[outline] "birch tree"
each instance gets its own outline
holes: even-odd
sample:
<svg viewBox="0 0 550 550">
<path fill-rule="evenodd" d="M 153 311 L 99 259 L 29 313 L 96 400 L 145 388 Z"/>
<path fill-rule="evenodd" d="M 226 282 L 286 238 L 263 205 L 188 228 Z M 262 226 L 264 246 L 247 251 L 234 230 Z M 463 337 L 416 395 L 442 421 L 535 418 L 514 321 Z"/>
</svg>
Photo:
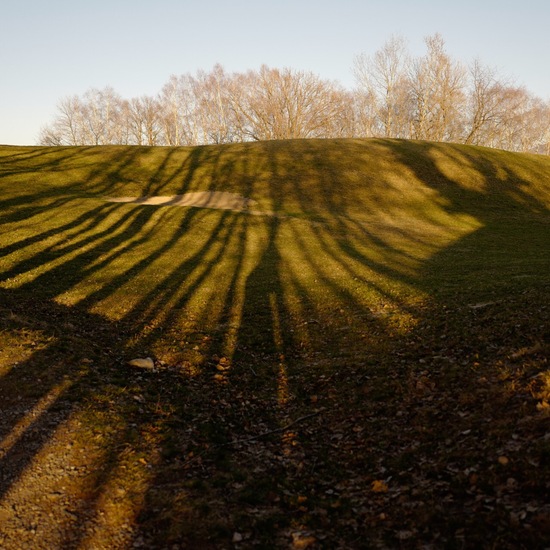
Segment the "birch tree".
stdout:
<svg viewBox="0 0 550 550">
<path fill-rule="evenodd" d="M 375 135 L 393 138 L 400 137 L 408 137 L 408 118 L 409 113 L 407 68 L 409 61 L 409 57 L 404 39 L 400 37 L 392 37 L 381 49 L 375 52 L 373 56 L 369 56 L 364 53 L 356 57 L 354 64 L 354 73 L 359 89 L 376 101 L 376 115 L 379 129 L 375 130 Z"/>
<path fill-rule="evenodd" d="M 85 122 L 83 130 L 86 136 L 86 143 L 94 145 L 102 145 L 116 143 L 121 143 L 120 132 L 122 126 L 121 121 L 121 100 L 119 95 L 111 87 L 107 87 L 101 90 L 97 89 L 91 89 L 84 94 L 82 105 L 82 117 Z"/>
<path fill-rule="evenodd" d="M 140 145 L 156 146 L 162 144 L 161 130 L 162 132 L 162 125 L 160 105 L 157 99 L 147 95 L 139 97 L 133 98 L 124 103 L 123 114 L 124 124 L 127 129 L 129 143 Z"/>
</svg>

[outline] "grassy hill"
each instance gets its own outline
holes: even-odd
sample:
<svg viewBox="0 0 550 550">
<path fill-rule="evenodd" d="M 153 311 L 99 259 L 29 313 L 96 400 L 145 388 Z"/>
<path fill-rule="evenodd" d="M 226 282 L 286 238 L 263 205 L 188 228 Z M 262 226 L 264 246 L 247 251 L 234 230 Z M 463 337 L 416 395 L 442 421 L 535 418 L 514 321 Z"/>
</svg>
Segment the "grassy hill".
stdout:
<svg viewBox="0 0 550 550">
<path fill-rule="evenodd" d="M 0 536 L 4 548 L 16 548 L 23 539 L 36 548 L 95 547 L 221 547 L 347 548 L 370 547 L 543 548 L 550 535 L 550 511 L 546 504 L 549 444 L 545 429 L 549 412 L 548 329 L 550 274 L 550 158 L 468 146 L 394 140 L 296 140 L 184 148 L 108 147 L 0 147 L 0 399 L 2 409 L 0 459 L 8 474 L 0 482 L 0 517 L 7 527 Z M 251 200 L 251 211 L 109 202 L 109 198 L 181 195 L 199 191 L 233 192 Z M 155 371 L 128 367 L 128 359 L 152 357 Z M 39 543 L 30 527 L 38 516 L 43 534 Z"/>
</svg>

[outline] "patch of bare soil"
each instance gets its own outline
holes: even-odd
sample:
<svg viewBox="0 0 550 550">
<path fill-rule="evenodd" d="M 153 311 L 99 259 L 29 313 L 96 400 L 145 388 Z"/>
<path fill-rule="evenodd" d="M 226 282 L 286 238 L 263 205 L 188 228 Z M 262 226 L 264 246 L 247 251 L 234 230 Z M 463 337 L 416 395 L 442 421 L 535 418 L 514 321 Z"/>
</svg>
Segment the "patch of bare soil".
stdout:
<svg viewBox="0 0 550 550">
<path fill-rule="evenodd" d="M 201 192 L 191 192 L 179 195 L 163 196 L 135 197 L 124 197 L 112 198 L 106 199 L 110 202 L 114 202 L 161 206 L 187 206 L 238 211 L 247 211 L 255 202 L 255 201 L 235 193 L 216 191 L 205 191 Z"/>
</svg>

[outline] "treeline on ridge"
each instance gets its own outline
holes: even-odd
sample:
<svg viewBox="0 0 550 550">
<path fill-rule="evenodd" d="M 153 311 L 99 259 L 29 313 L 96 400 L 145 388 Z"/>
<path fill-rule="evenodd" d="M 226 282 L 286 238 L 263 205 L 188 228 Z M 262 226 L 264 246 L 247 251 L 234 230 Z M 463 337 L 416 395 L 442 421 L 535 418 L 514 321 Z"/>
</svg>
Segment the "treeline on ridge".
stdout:
<svg viewBox="0 0 550 550">
<path fill-rule="evenodd" d="M 524 152 L 550 154 L 550 103 L 535 96 L 523 87 L 514 85 L 478 60 L 466 65 L 451 58 L 440 35 L 436 34 L 425 39 L 426 50 L 424 55 L 412 58 L 402 37 L 393 37 L 372 55 L 361 54 L 354 59 L 355 90 L 347 90 L 337 82 L 325 80 L 310 72 L 262 67 L 258 70 L 229 74 L 218 64 L 209 72 L 172 76 L 157 95 L 123 99 L 113 88 L 91 89 L 81 96 L 66 97 L 59 102 L 54 120 L 42 128 L 38 142 L 43 145 L 195 145 L 271 139 L 355 137 L 383 137 L 467 143 Z"/>
</svg>

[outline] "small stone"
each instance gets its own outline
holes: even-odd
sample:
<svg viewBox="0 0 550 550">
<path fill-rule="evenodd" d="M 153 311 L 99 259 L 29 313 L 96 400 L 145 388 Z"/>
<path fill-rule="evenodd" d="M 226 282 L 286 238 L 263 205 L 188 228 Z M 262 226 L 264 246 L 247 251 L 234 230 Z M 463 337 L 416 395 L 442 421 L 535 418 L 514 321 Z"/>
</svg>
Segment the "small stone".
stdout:
<svg viewBox="0 0 550 550">
<path fill-rule="evenodd" d="M 127 364 L 130 366 L 139 368 L 147 370 L 152 370 L 155 368 L 155 364 L 152 358 L 148 357 L 149 358 L 138 358 L 130 360 Z"/>
<path fill-rule="evenodd" d="M 241 542 L 243 539 L 243 538 L 242 534 L 238 532 L 234 532 L 232 539 L 232 542 L 235 543 Z"/>
</svg>

